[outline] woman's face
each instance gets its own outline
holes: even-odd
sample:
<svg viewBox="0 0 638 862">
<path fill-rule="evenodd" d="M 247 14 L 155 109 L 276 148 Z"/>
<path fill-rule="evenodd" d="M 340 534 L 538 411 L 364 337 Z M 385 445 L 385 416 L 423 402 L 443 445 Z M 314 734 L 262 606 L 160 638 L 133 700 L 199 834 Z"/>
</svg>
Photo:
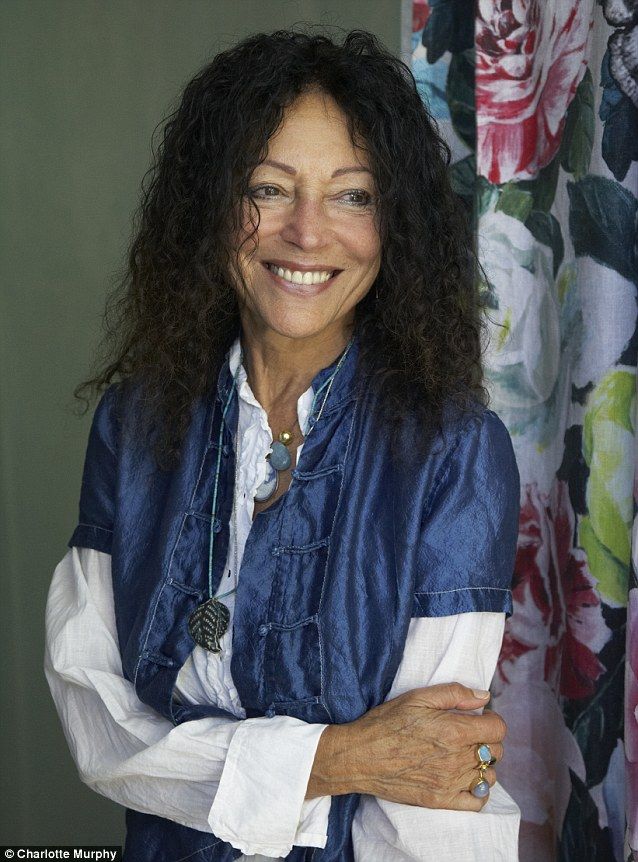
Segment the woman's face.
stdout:
<svg viewBox="0 0 638 862">
<path fill-rule="evenodd" d="M 299 97 L 286 111 L 282 125 L 269 142 L 266 158 L 254 171 L 250 181 L 251 198 L 259 209 L 259 227 L 255 236 L 256 248 L 249 240 L 241 250 L 239 261 L 248 290 L 241 313 L 242 323 L 257 334 L 275 331 L 279 335 L 294 338 L 324 337 L 344 332 L 353 319 L 355 306 L 372 286 L 380 267 L 381 249 L 376 220 L 375 184 L 365 152 L 354 147 L 350 139 L 345 116 L 331 96 L 313 91 Z M 244 208 L 244 235 L 251 232 L 246 201 Z"/>
</svg>

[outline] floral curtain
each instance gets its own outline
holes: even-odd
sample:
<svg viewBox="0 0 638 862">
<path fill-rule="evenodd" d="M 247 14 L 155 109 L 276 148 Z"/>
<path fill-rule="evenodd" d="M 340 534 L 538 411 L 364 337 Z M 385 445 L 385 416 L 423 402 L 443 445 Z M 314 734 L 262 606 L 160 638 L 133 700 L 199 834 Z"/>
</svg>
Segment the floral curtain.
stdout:
<svg viewBox="0 0 638 862">
<path fill-rule="evenodd" d="M 499 778 L 522 809 L 521 862 L 629 860 L 638 842 L 638 436 L 636 432 L 638 141 L 638 0 L 479 0 L 474 9 L 464 0 L 413 0 L 410 54 L 413 71 L 424 101 L 453 149 L 452 183 L 474 217 L 490 333 L 485 362 L 492 405 L 510 430 L 521 475 L 521 520 L 514 576 L 514 612 L 508 622 L 493 689 L 493 706 L 507 720 L 509 732 Z"/>
</svg>

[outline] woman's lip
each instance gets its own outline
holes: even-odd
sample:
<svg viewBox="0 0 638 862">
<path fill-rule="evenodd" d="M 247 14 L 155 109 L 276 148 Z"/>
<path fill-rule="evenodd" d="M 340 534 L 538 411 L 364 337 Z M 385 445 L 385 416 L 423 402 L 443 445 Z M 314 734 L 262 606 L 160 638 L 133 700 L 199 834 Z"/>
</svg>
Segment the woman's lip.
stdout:
<svg viewBox="0 0 638 862">
<path fill-rule="evenodd" d="M 342 270 L 338 271 L 326 281 L 314 284 L 294 284 L 285 280 L 276 274 L 264 262 L 263 267 L 276 284 L 288 293 L 297 296 L 311 297 L 319 294 L 329 287 L 336 279 Z"/>
<path fill-rule="evenodd" d="M 304 272 L 308 271 L 312 272 L 317 271 L 324 271 L 337 272 L 342 270 L 335 266 L 319 265 L 305 265 L 291 261 L 286 261 L 281 259 L 263 260 L 264 265 L 268 264 L 292 271 L 300 271 Z"/>
</svg>

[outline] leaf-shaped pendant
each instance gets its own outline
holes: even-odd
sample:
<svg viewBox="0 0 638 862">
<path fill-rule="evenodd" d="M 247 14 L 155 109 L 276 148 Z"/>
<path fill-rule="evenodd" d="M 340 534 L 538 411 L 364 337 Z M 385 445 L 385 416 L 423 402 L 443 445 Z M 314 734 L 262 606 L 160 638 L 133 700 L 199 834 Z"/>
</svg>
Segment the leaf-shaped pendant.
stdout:
<svg viewBox="0 0 638 862">
<path fill-rule="evenodd" d="M 228 629 L 230 618 L 230 613 L 226 605 L 215 598 L 211 598 L 194 610 L 189 619 L 188 630 L 195 643 L 214 653 L 221 652 L 220 640 Z"/>
</svg>

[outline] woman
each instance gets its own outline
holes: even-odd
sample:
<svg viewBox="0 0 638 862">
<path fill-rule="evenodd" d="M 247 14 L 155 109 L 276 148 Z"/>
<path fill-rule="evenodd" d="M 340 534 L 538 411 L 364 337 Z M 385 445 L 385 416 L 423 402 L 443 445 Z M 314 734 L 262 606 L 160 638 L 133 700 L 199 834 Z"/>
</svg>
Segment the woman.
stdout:
<svg viewBox="0 0 638 862">
<path fill-rule="evenodd" d="M 54 574 L 47 606 L 46 675 L 82 780 L 127 807 L 126 860 L 241 859 L 341 860 L 516 859 L 518 809 L 497 783 L 492 763 L 501 758 L 505 725 L 496 714 L 475 715 L 486 704 L 507 614 L 517 530 L 519 480 L 508 432 L 485 403 L 480 356 L 481 321 L 467 228 L 446 178 L 447 149 L 434 129 L 407 68 L 367 33 L 353 30 L 339 46 L 324 36 L 282 31 L 252 36 L 218 56 L 189 83 L 167 129 L 144 197 L 116 319 L 109 332 L 110 360 L 90 385 L 107 388 L 95 412 L 85 463 L 78 525 Z"/>
</svg>

